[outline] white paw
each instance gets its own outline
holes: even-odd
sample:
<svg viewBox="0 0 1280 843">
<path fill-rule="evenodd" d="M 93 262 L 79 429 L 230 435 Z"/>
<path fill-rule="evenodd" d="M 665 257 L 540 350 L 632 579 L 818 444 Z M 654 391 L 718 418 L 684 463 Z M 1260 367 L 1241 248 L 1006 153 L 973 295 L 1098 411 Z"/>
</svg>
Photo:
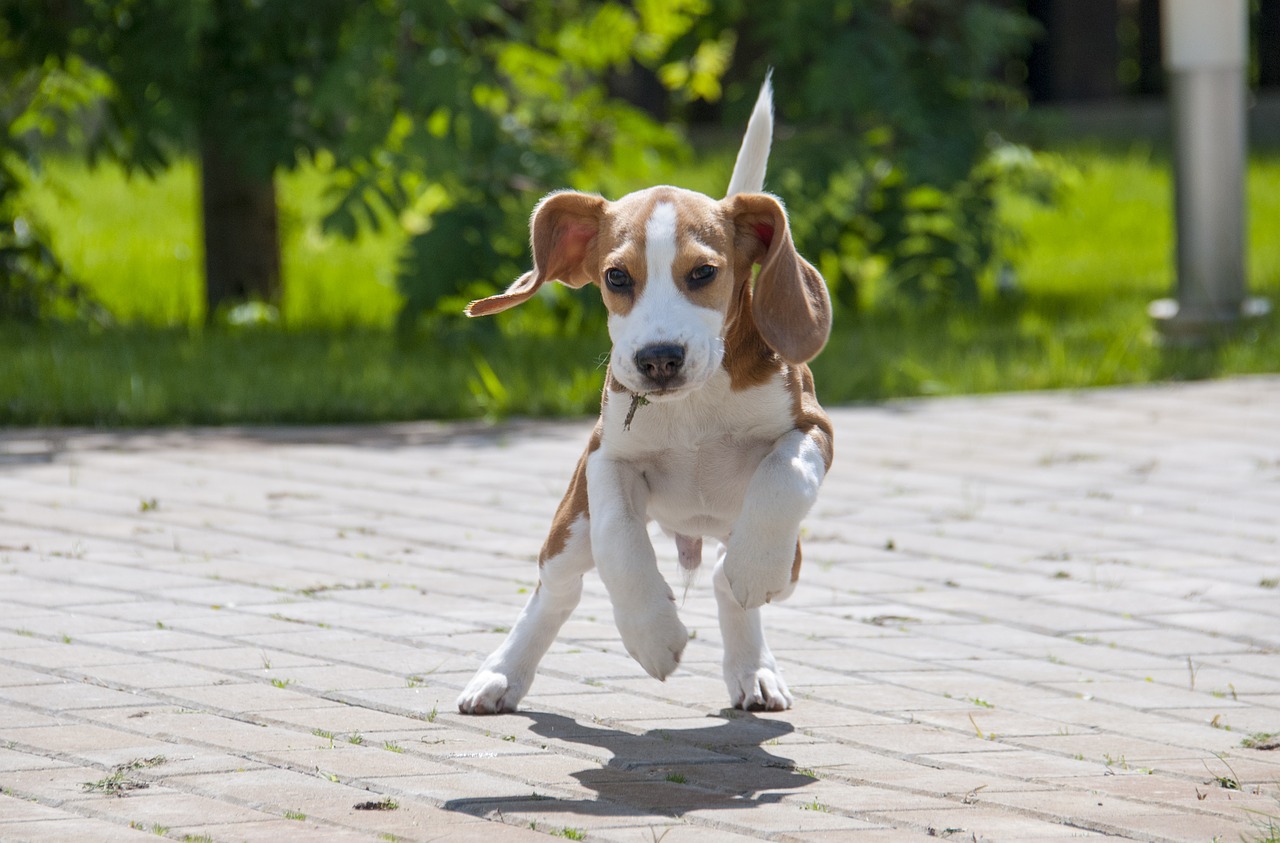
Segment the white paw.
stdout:
<svg viewBox="0 0 1280 843">
<path fill-rule="evenodd" d="M 615 620 L 627 652 L 654 678 L 664 680 L 676 670 L 688 639 L 687 629 L 679 619 L 674 602 L 670 595 L 666 595 L 638 610 L 625 610 L 615 607 Z"/>
<path fill-rule="evenodd" d="M 793 697 L 782 677 L 775 667 L 761 666 L 757 668 L 733 671 L 726 667 L 725 679 L 733 706 L 745 710 L 760 710 L 779 711 L 789 709 L 793 702 Z"/>
<path fill-rule="evenodd" d="M 524 689 L 515 687 L 506 674 L 482 668 L 471 680 L 457 700 L 457 705 L 460 712 L 466 714 L 494 714 L 515 711 L 520 700 L 524 694 Z"/>
<path fill-rule="evenodd" d="M 757 608 L 775 599 L 782 599 L 789 595 L 795 586 L 790 578 L 794 560 L 794 552 L 746 552 L 742 548 L 730 546 L 724 562 L 724 573 L 735 600 L 745 609 Z"/>
</svg>

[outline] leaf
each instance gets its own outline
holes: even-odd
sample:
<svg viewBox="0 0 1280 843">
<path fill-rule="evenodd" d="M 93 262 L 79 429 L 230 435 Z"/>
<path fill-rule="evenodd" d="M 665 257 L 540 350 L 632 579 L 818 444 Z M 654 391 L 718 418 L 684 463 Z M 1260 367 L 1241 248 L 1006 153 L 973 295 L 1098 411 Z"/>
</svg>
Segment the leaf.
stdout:
<svg viewBox="0 0 1280 843">
<path fill-rule="evenodd" d="M 486 241 L 488 234 L 501 223 L 490 206 L 481 204 L 463 204 L 438 213 L 432 218 L 429 229 L 411 238 L 400 261 L 397 284 L 405 298 L 401 320 L 412 320 L 425 313 L 435 312 L 446 298 L 459 295 L 464 288 L 473 282 L 490 280 L 499 264 L 496 254 Z"/>
</svg>

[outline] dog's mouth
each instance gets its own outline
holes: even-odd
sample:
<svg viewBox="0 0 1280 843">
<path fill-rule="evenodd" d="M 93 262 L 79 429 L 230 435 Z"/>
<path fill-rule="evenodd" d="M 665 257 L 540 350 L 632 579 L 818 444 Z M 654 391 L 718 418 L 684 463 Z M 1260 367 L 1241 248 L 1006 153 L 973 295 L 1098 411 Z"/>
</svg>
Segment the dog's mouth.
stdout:
<svg viewBox="0 0 1280 843">
<path fill-rule="evenodd" d="M 650 389 L 640 392 L 632 392 L 638 396 L 649 402 L 658 403 L 677 400 L 684 397 L 693 390 L 685 384 L 671 385 L 669 384 L 660 389 Z"/>
<path fill-rule="evenodd" d="M 615 360 L 611 373 L 620 386 L 633 396 L 641 396 L 656 402 L 673 400 L 687 394 L 690 386 L 688 376 L 684 373 L 659 380 L 652 379 L 634 371 L 632 366 L 621 365 Z"/>
<path fill-rule="evenodd" d="M 640 392 L 632 391 L 628 387 L 627 392 L 631 398 L 628 410 L 623 425 L 623 430 L 630 430 L 633 421 L 640 408 L 652 403 L 667 403 L 682 398 L 692 390 L 688 389 L 680 389 L 666 388 L 649 392 Z"/>
<path fill-rule="evenodd" d="M 697 390 L 702 384 L 681 377 L 678 382 L 667 381 L 659 385 L 647 382 L 643 377 L 635 384 L 631 383 L 630 379 L 618 378 L 618 383 L 634 398 L 639 398 L 645 403 L 665 403 L 677 401 L 685 398 Z"/>
</svg>

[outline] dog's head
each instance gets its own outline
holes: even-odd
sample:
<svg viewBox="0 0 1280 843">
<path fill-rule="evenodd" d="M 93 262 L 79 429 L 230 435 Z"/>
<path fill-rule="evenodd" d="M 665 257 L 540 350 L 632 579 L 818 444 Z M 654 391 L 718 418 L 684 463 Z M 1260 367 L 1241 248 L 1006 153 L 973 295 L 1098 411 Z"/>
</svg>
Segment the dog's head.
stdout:
<svg viewBox="0 0 1280 843">
<path fill-rule="evenodd" d="M 830 330 L 830 301 L 821 275 L 796 252 L 782 203 L 766 193 L 737 194 L 718 202 L 702 194 L 670 187 L 654 187 L 610 202 L 598 196 L 569 191 L 550 194 L 535 209 L 530 226 L 534 267 L 503 293 L 470 303 L 466 313 L 473 316 L 495 313 L 525 302 L 549 279 L 574 287 L 598 284 L 609 312 L 608 327 L 612 342 L 611 373 L 624 388 L 655 400 L 677 399 L 702 386 L 723 363 L 726 332 L 743 318 L 751 321 L 766 344 L 788 363 L 803 363 L 813 358 L 825 344 Z M 752 285 L 753 265 L 761 268 Z"/>
</svg>

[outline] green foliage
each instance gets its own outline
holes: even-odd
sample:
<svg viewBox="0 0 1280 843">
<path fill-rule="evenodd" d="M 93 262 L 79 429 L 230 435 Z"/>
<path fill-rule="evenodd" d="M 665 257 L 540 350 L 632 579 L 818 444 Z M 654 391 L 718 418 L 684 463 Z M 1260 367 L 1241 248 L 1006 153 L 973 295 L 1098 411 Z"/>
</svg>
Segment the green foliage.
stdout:
<svg viewBox="0 0 1280 843">
<path fill-rule="evenodd" d="M 175 231 L 191 227 L 192 204 L 177 188 L 192 185 L 182 172 L 171 173 L 146 192 L 128 196 L 119 173 L 74 165 L 55 172 L 65 194 L 115 205 L 117 214 L 46 212 L 56 244 L 82 229 L 90 247 L 81 252 L 66 249 L 70 268 L 133 323 L 106 330 L 80 325 L 0 325 L 0 424 L 68 424 L 122 426 L 209 423 L 319 423 L 479 416 L 582 415 L 597 411 L 608 343 L 603 320 L 587 315 L 569 338 L 551 335 L 570 314 L 559 302 L 592 298 L 567 290 L 512 311 L 507 332 L 471 337 L 465 349 L 445 330 L 398 337 L 389 330 L 397 304 L 379 279 L 393 274 L 399 240 L 389 234 L 349 243 L 319 234 L 321 177 L 305 170 L 282 180 L 283 203 L 294 220 L 285 255 L 298 282 L 282 307 L 282 327 L 204 331 L 178 301 L 151 310 L 173 284 Z M 1214 348 L 1162 349 L 1144 309 L 1173 287 L 1169 161 L 1139 146 L 1129 151 L 1067 150 L 1049 161 L 1069 175 L 1057 204 L 1045 207 L 1019 192 L 999 196 L 1001 223 L 1021 233 L 1016 255 L 1023 295 L 997 302 L 984 290 L 985 307 L 944 310 L 911 304 L 870 308 L 843 319 L 814 368 L 824 404 L 917 395 L 1078 387 L 1274 371 L 1280 358 L 1280 314 L 1250 326 Z M 1249 174 L 1250 291 L 1280 302 L 1280 157 L 1255 155 Z M 722 183 L 727 166 L 718 154 L 710 164 L 675 175 L 677 183 Z M 113 235 L 124 248 L 97 264 Z"/>
<path fill-rule="evenodd" d="M 609 94 L 605 78 L 639 64 L 693 96 L 714 97 L 733 42 L 681 41 L 708 0 L 645 0 L 635 5 L 609 0 L 509 4 L 492 0 L 379 0 L 375 2 L 263 0 L 11 0 L 0 12 L 8 57 L 17 69 L 61 63 L 102 81 L 97 110 L 75 148 L 94 156 L 104 154 L 153 175 L 168 167 L 173 151 L 212 152 L 254 183 L 307 161 L 328 174 L 334 186 L 325 228 L 349 237 L 390 224 L 412 236 L 400 265 L 406 326 L 466 295 L 472 284 L 484 291 L 513 277 L 525 260 L 527 211 L 542 192 L 568 185 L 598 188 L 646 169 L 656 158 L 678 156 L 684 146 L 673 131 Z"/>
<path fill-rule="evenodd" d="M 11 0 L 0 9 L 0 26 L 14 37 L 5 41 L 6 57 L 19 72 L 56 65 L 90 79 L 102 79 L 92 113 L 78 122 L 82 136 L 73 145 L 60 138 L 52 146 L 63 153 L 70 149 L 95 161 L 102 154 L 153 176 L 168 167 L 173 152 L 194 151 L 203 162 L 206 192 L 203 205 L 208 255 L 207 317 L 216 318 L 219 306 L 254 296 L 276 299 L 279 286 L 273 179 L 277 170 L 292 168 L 299 154 L 326 149 L 357 133 L 350 128 L 379 86 L 345 58 L 354 54 L 347 39 L 368 9 L 393 17 L 392 4 L 354 4 L 341 0 L 296 3 L 285 0 L 64 0 Z"/>
<path fill-rule="evenodd" d="M 568 186 L 607 192 L 652 170 L 657 161 L 685 154 L 679 136 L 638 109 L 607 94 L 606 77 L 635 63 L 663 73 L 669 84 L 710 97 L 718 95 L 718 76 L 727 61 L 727 50 L 707 47 L 686 60 L 672 52 L 706 5 L 705 0 L 649 0 L 635 5 L 580 0 L 567 3 L 532 3 L 510 13 L 484 4 L 427 4 L 401 13 L 425 24 L 405 27 L 381 61 L 402 64 L 411 59 L 431 66 L 390 75 L 385 103 L 364 121 L 382 126 L 381 138 L 370 137 L 339 153 L 334 164 L 340 198 L 325 224 L 344 234 L 394 218 L 412 234 L 400 265 L 399 284 L 404 300 L 400 326 L 408 329 L 424 314 L 458 313 L 460 303 L 510 282 L 527 267 L 527 214 L 542 194 Z"/>
<path fill-rule="evenodd" d="M 815 0 L 778 6 L 777 13 L 759 18 L 759 37 L 771 45 L 765 59 L 776 65 L 783 116 L 797 122 L 816 122 L 849 133 L 846 140 L 856 147 L 869 129 L 888 128 L 895 158 L 914 181 L 946 187 L 964 178 L 981 155 L 986 126 L 982 108 L 993 103 L 1011 104 L 1020 97 L 1016 88 L 1002 82 L 1002 63 L 1025 46 L 1034 30 L 1025 16 L 991 0 L 956 3 L 951 0 Z"/>
<path fill-rule="evenodd" d="M 10 150 L 0 150 L 0 317 L 34 321 L 51 313 L 65 300 L 78 298 L 79 288 L 68 282 L 63 267 L 47 243 L 47 234 L 19 210 L 18 198 L 23 181 L 19 164 Z"/>
<path fill-rule="evenodd" d="M 1028 166 L 1037 164 L 1022 150 L 1011 148 L 989 133 L 989 109 L 1019 103 L 1019 89 L 1003 81 L 1003 65 L 1027 46 L 1034 27 L 1023 14 L 989 0 L 959 3 L 942 0 L 818 0 L 778 6 L 774 14 L 742 21 L 752 39 L 764 45 L 757 64 L 774 64 L 781 116 L 806 127 L 798 138 L 777 145 L 772 183 L 790 207 L 798 246 L 819 263 L 840 304 L 855 309 L 861 283 L 883 274 L 890 288 L 918 303 L 924 300 L 977 302 L 979 281 L 1000 259 L 1008 232 L 1001 229 L 995 210 L 996 194 L 1010 183 L 1023 183 Z"/>
<path fill-rule="evenodd" d="M 277 167 L 290 165 L 299 150 L 324 148 L 343 136 L 367 86 L 341 58 L 356 8 L 388 4 L 353 4 L 340 0 L 313 0 L 304 4 L 271 0 L 67 0 L 58 4 L 39 0 L 9 0 L 2 16 L 15 37 L 11 52 L 15 61 L 36 67 L 54 61 L 107 80 L 96 121 L 82 139 L 84 150 L 92 156 L 104 153 L 151 174 L 167 166 L 171 151 L 216 141 L 222 155 L 237 160 L 258 174 L 268 175 Z"/>
<path fill-rule="evenodd" d="M 786 156 L 774 183 L 779 193 L 788 197 L 792 229 L 802 251 L 816 264 L 830 284 L 834 299 L 847 312 L 856 311 L 874 292 L 901 295 L 914 305 L 956 303 L 975 304 L 980 300 L 982 278 L 994 268 L 1009 266 L 1019 244 L 1020 232 L 999 215 L 999 199 L 1015 193 L 1035 202 L 1051 203 L 1074 173 L 1060 157 L 1000 141 L 960 179 L 945 189 L 933 184 L 916 182 L 894 161 L 883 140 L 866 139 L 866 158 L 835 160 L 829 136 L 820 140 L 808 137 Z M 809 169 L 826 170 L 821 180 L 814 179 Z M 879 281 L 879 290 L 867 289 Z"/>
<path fill-rule="evenodd" d="M 49 243 L 49 235 L 26 201 L 24 193 L 31 179 L 31 164 L 34 144 L 63 130 L 93 97 L 95 77 L 83 78 L 52 61 L 40 67 L 24 67 L 16 59 L 5 23 L 0 20 L 0 317 L 33 321 L 57 315 L 92 314 L 101 318 L 102 312 L 70 278 Z"/>
<path fill-rule="evenodd" d="M 881 277 L 911 298 L 977 301 L 980 280 L 998 264 L 1012 239 L 995 215 L 995 194 L 1009 183 L 1007 162 L 1022 153 L 988 141 L 984 108 L 1018 100 L 1015 87 L 1002 83 L 1001 63 L 1024 46 L 1032 27 L 1025 16 L 994 0 L 827 0 L 779 5 L 767 15 L 750 14 L 743 0 L 570 0 L 509 3 L 498 0 L 313 0 L 64 0 L 9 0 L 0 15 L 7 68 L 64 80 L 93 106 L 92 119 L 41 118 L 44 134 L 92 156 L 105 154 L 152 175 L 169 166 L 174 154 L 212 149 L 258 179 L 305 165 L 329 179 L 331 193 L 323 230 L 354 238 L 386 228 L 400 233 L 403 251 L 396 270 L 403 303 L 399 325 L 408 330 L 428 315 L 433 330 L 465 300 L 506 284 L 527 266 L 527 215 L 539 196 L 569 186 L 616 195 L 687 155 L 677 131 L 611 94 L 617 80 L 638 75 L 660 81 L 672 106 L 718 98 L 739 39 L 744 42 L 732 74 L 750 91 L 773 65 L 782 118 L 804 127 L 799 137 L 778 145 L 772 185 L 789 201 L 799 246 L 819 263 L 847 310 L 856 307 L 863 282 Z M 538 317 L 553 315 L 571 329 L 592 314 L 591 297 L 548 293 L 522 317 L 503 317 L 481 331 L 545 330 Z M 58 274 L 53 252 L 15 234 L 11 251 L 29 276 Z"/>
</svg>

